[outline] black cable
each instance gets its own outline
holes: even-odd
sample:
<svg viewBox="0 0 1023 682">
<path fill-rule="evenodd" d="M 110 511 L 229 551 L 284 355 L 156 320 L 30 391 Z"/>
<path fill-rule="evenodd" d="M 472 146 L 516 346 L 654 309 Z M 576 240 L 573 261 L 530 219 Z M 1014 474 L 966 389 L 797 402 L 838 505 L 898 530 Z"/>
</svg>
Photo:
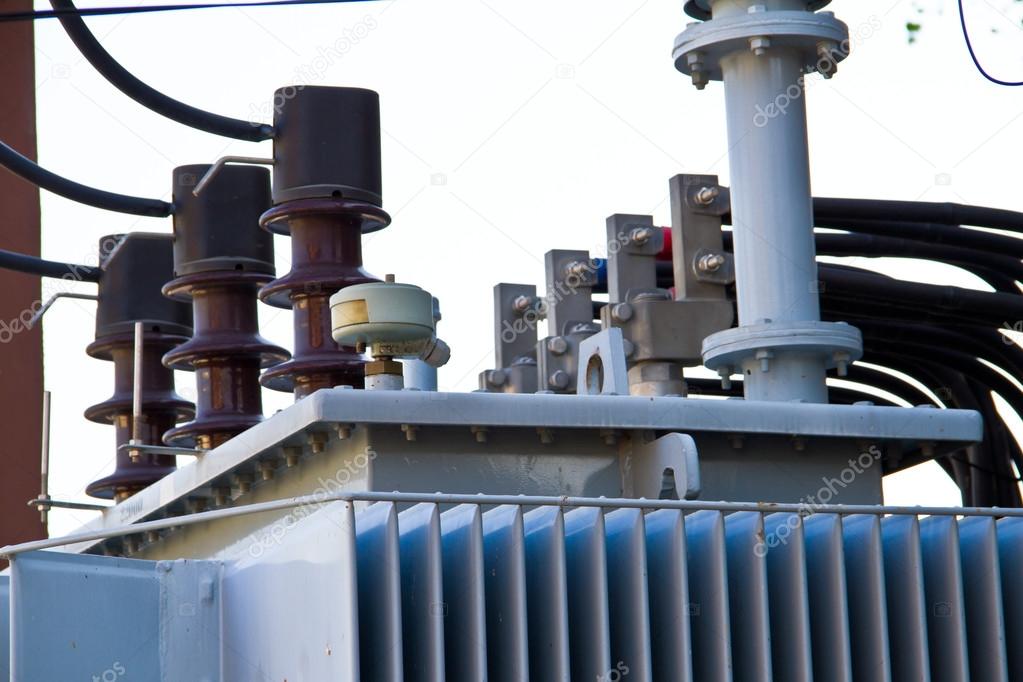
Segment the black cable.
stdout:
<svg viewBox="0 0 1023 682">
<path fill-rule="evenodd" d="M 1023 259 L 1023 239 L 1011 236 L 991 233 L 954 225 L 890 220 L 886 221 L 828 218 L 814 221 L 817 227 L 839 229 L 855 233 L 897 237 L 935 244 L 958 246 L 997 253 Z"/>
<path fill-rule="evenodd" d="M 980 63 L 973 46 L 966 23 L 964 7 L 962 0 L 958 0 L 958 7 L 962 32 L 969 54 L 975 66 L 982 76 L 989 81 L 998 85 L 1012 87 L 1023 86 L 1023 81 L 1005 81 L 994 77 L 989 74 Z"/>
<path fill-rule="evenodd" d="M 53 278 L 68 279 L 69 274 L 73 280 L 92 282 L 99 282 L 102 272 L 100 268 L 86 265 L 65 263 L 46 260 L 37 257 L 0 249 L 0 269 L 10 270 L 35 275 Z"/>
<path fill-rule="evenodd" d="M 181 124 L 217 135 L 249 141 L 263 141 L 273 137 L 273 126 L 222 116 L 196 108 L 174 99 L 144 83 L 124 68 L 100 43 L 90 31 L 71 0 L 50 0 L 54 9 L 62 11 L 59 20 L 70 38 L 86 59 L 102 76 L 124 94 L 149 109 Z"/>
<path fill-rule="evenodd" d="M 72 11 L 64 10 L 34 10 L 6 13 L 0 13 L 0 23 L 17 21 L 51 19 L 70 14 L 82 16 L 104 16 L 205 9 L 252 7 L 265 7 L 295 5 L 336 4 L 364 1 L 365 0 L 252 0 L 244 2 L 215 2 L 122 7 L 85 8 Z"/>
<path fill-rule="evenodd" d="M 815 226 L 826 227 L 828 222 L 837 219 L 844 221 L 861 220 L 891 222 L 895 215 L 899 221 L 961 226 L 966 225 L 1023 232 L 1023 213 L 1000 209 L 951 203 L 941 203 L 862 199 L 813 197 Z M 723 215 L 723 223 L 731 224 L 731 213 Z"/>
<path fill-rule="evenodd" d="M 4 143 L 0 140 L 0 164 L 15 174 L 40 187 L 60 196 L 91 206 L 108 210 L 149 217 L 165 217 L 173 213 L 171 204 L 159 200 L 129 196 L 92 188 L 62 177 L 43 168 Z"/>
</svg>

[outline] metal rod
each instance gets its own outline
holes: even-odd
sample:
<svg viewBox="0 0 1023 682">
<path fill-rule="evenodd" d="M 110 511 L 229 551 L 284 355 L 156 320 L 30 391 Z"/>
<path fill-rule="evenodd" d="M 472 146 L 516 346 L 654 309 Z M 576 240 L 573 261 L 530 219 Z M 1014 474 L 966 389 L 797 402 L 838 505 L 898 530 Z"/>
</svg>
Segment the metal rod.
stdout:
<svg viewBox="0 0 1023 682">
<path fill-rule="evenodd" d="M 66 501 L 53 500 L 48 497 L 44 498 L 38 498 L 27 502 L 28 506 L 36 506 L 42 509 L 48 510 L 52 508 L 60 508 L 95 511 L 100 511 L 112 508 L 113 505 L 103 505 L 97 504 Z"/>
<path fill-rule="evenodd" d="M 48 488 L 50 433 L 51 401 L 51 392 L 46 389 L 43 393 L 42 414 L 41 453 L 41 483 L 39 500 L 49 501 Z M 39 504 L 40 518 L 45 530 L 48 523 L 48 507 Z"/>
<path fill-rule="evenodd" d="M 49 298 L 30 319 L 26 326 L 31 329 L 41 320 L 43 316 L 52 306 L 56 301 L 62 298 L 70 298 L 84 300 L 98 301 L 98 296 L 91 294 L 84 294 L 72 292 L 59 292 Z"/>
<path fill-rule="evenodd" d="M 144 338 L 144 322 L 136 321 L 134 327 L 133 397 L 132 430 L 131 445 L 141 445 L 142 400 L 143 396 L 143 360 Z M 133 463 L 139 461 L 141 454 L 140 449 L 133 449 L 128 452 Z"/>
<path fill-rule="evenodd" d="M 210 450 L 198 447 L 192 448 L 170 446 L 137 444 L 123 444 L 117 447 L 118 452 L 126 450 L 143 454 L 182 456 L 194 456 L 199 457 L 207 453 Z"/>
<path fill-rule="evenodd" d="M 973 517 L 1023 517 L 1023 508 L 973 507 L 926 507 L 859 505 L 821 505 L 790 503 L 659 500 L 640 499 L 590 498 L 563 496 L 545 496 L 375 492 L 340 492 L 328 494 L 315 494 L 166 518 L 157 520 L 0 547 L 0 558 L 10 558 L 22 553 L 190 525 L 251 514 L 269 512 L 338 501 L 353 502 L 394 502 L 407 504 L 430 503 L 447 505 L 470 504 L 490 506 L 504 505 L 609 508 L 630 508 L 647 510 L 674 509 L 688 512 L 706 510 L 726 512 L 791 513 L 809 516 L 817 513 L 887 515 L 935 515 Z"/>
</svg>

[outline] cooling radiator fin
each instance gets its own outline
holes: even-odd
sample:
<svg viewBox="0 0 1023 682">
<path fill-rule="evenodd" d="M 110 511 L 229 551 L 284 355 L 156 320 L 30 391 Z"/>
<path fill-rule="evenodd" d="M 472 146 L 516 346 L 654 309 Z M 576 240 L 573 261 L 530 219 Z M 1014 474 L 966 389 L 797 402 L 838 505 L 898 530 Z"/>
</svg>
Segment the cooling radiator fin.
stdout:
<svg viewBox="0 0 1023 682">
<path fill-rule="evenodd" d="M 773 513 L 659 510 L 646 514 L 634 509 L 495 507 L 484 512 L 478 505 L 462 505 L 442 512 L 436 504 L 420 504 L 400 512 L 395 504 L 379 502 L 356 514 L 360 654 L 363 680 L 469 681 L 576 680 L 680 681 L 691 680 L 866 680 L 981 680 L 993 682 L 1023 679 L 1023 519 L 934 517 Z"/>
</svg>

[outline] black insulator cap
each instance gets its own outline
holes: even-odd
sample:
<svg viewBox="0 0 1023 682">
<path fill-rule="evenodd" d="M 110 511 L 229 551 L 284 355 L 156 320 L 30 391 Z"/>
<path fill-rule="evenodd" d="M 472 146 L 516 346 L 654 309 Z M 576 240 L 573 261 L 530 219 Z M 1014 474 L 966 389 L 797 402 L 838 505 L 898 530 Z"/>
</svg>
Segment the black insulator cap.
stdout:
<svg viewBox="0 0 1023 682">
<path fill-rule="evenodd" d="M 198 164 L 178 167 L 173 170 L 174 240 L 174 274 L 178 277 L 201 272 L 236 270 L 275 274 L 273 236 L 259 227 L 259 218 L 271 205 L 269 169 L 255 166 L 225 165 L 218 171 L 197 196 L 193 194 L 196 185 L 206 174 L 212 166 Z"/>
<path fill-rule="evenodd" d="M 291 86 L 277 90 L 274 99 L 274 145 L 273 203 L 278 204 L 297 199 L 318 198 L 339 198 L 362 201 L 381 206 L 381 136 L 379 94 L 368 89 L 313 86 Z"/>
<path fill-rule="evenodd" d="M 191 304 L 169 299 L 162 294 L 162 287 L 173 278 L 173 236 L 165 234 L 134 232 L 124 235 L 110 235 L 100 239 L 100 251 L 102 274 L 99 282 L 96 321 L 96 339 L 133 332 L 135 321 L 144 321 L 146 331 L 189 336 L 192 332 Z"/>
</svg>

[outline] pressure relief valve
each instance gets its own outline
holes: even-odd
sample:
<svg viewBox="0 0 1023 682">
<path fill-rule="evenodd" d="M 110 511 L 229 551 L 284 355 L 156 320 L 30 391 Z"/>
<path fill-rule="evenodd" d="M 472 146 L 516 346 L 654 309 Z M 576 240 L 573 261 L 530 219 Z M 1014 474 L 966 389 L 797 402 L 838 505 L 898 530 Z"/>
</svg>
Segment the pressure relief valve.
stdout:
<svg viewBox="0 0 1023 682">
<path fill-rule="evenodd" d="M 436 336 L 434 300 L 430 293 L 414 285 L 394 282 L 394 275 L 388 275 L 385 282 L 372 282 L 347 287 L 330 297 L 332 336 L 337 343 L 362 349 L 368 348 L 374 360 L 365 365 L 365 388 L 369 390 L 400 390 L 404 387 L 403 366 L 397 358 L 419 359 L 436 368 L 445 365 L 450 357 L 450 347 Z"/>
</svg>

